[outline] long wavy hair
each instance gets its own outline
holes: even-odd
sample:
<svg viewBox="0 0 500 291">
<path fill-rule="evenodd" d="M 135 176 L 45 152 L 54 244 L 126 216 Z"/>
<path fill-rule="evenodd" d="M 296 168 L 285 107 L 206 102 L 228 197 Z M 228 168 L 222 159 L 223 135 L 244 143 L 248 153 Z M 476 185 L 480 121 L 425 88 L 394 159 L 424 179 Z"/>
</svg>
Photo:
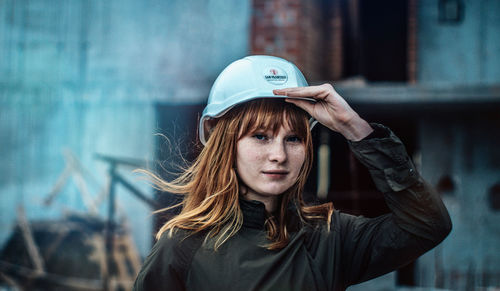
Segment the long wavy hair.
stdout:
<svg viewBox="0 0 500 291">
<path fill-rule="evenodd" d="M 306 157 L 295 184 L 282 194 L 276 215 L 269 214 L 265 224 L 269 243 L 265 246 L 271 250 L 284 248 L 289 243 L 289 231 L 286 223 L 288 218 L 290 209 L 296 209 L 300 221 L 305 224 L 318 220 L 325 220 L 329 228 L 333 205 L 330 203 L 308 206 L 304 203 L 302 196 L 303 189 L 312 166 L 313 150 L 308 115 L 301 109 L 280 99 L 257 99 L 237 106 L 221 117 L 217 119 L 206 144 L 197 158 L 178 178 L 170 182 L 164 180 L 157 175 L 147 171 L 141 171 L 148 175 L 156 188 L 162 191 L 184 195 L 182 203 L 156 211 L 161 212 L 177 206 L 182 206 L 181 212 L 163 225 L 156 235 L 157 239 L 166 231 L 170 236 L 178 229 L 183 229 L 195 233 L 203 231 L 207 231 L 206 239 L 215 238 L 214 246 L 215 250 L 239 231 L 243 222 L 243 215 L 239 205 L 240 191 L 240 181 L 235 170 L 237 143 L 240 138 L 257 130 L 270 129 L 276 133 L 286 123 L 300 137 L 306 148 Z M 291 203 L 296 206 L 292 208 L 288 208 Z"/>
</svg>

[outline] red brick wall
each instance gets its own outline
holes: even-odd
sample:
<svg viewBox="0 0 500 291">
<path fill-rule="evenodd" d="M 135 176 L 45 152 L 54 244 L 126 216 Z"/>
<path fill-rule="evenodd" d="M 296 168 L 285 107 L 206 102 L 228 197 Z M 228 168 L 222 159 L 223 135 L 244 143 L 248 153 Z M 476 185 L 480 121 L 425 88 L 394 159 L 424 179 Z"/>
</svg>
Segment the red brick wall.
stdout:
<svg viewBox="0 0 500 291">
<path fill-rule="evenodd" d="M 327 35 L 329 37 L 327 46 L 328 50 L 326 56 L 327 62 L 327 66 L 325 69 L 325 78 L 333 80 L 338 80 L 342 78 L 343 74 L 343 27 L 341 10 L 340 1 L 334 1 L 329 9 L 331 9 L 331 15 L 328 19 L 328 25 L 329 31 Z"/>
<path fill-rule="evenodd" d="M 302 70 L 309 82 L 319 82 L 327 80 L 339 80 L 346 77 L 361 76 L 366 72 L 371 72 L 364 65 L 362 52 L 366 53 L 370 49 L 362 47 L 361 14 L 360 0 L 351 0 L 347 1 L 333 0 L 253 0 L 253 13 L 251 25 L 251 53 L 273 55 L 285 58 L 293 62 Z M 407 0 L 408 4 L 407 59 L 407 72 L 409 82 L 414 83 L 416 79 L 416 53 L 417 49 L 416 34 L 417 25 L 416 20 L 417 0 Z"/>
<path fill-rule="evenodd" d="M 293 62 L 302 70 L 309 82 L 316 80 L 326 79 L 323 73 L 328 65 L 327 50 L 328 43 L 324 36 L 327 23 L 324 19 L 322 8 L 320 0 L 253 0 L 253 14 L 251 26 L 251 53 L 271 55 L 282 57 Z"/>
<path fill-rule="evenodd" d="M 408 79 L 409 83 L 414 84 L 416 83 L 417 75 L 417 4 L 418 0 L 409 0 L 408 3 L 408 58 L 407 62 L 408 74 Z"/>
</svg>

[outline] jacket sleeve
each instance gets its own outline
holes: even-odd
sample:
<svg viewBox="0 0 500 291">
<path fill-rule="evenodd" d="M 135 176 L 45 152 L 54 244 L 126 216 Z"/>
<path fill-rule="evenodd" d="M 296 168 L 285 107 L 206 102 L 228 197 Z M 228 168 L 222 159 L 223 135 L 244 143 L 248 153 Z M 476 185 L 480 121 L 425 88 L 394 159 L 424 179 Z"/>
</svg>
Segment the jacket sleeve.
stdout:
<svg viewBox="0 0 500 291">
<path fill-rule="evenodd" d="M 349 141 L 350 148 L 359 161 L 367 167 L 377 187 L 383 194 L 391 213 L 375 218 L 356 217 L 351 215 L 340 213 L 336 214 L 338 233 L 341 237 L 341 246 L 343 274 L 345 286 L 359 283 L 373 278 L 394 270 L 412 261 L 441 242 L 451 230 L 451 221 L 447 211 L 437 192 L 428 184 L 418 174 L 401 141 L 390 129 L 378 124 L 371 124 L 375 132 L 363 140 L 356 142 Z"/>
<path fill-rule="evenodd" d="M 185 252 L 180 246 L 179 241 L 174 238 L 169 237 L 167 233 L 164 233 L 160 239 L 156 242 L 144 263 L 135 281 L 133 289 L 134 291 L 179 290 L 185 290 L 185 276 L 187 268 Z"/>
</svg>

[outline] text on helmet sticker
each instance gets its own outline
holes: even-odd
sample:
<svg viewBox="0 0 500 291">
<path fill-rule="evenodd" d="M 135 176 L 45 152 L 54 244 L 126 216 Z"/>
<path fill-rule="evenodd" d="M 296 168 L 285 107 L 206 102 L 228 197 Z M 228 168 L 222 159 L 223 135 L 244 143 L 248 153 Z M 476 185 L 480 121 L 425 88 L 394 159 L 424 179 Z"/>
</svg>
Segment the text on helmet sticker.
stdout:
<svg viewBox="0 0 500 291">
<path fill-rule="evenodd" d="M 282 69 L 278 67 L 269 67 L 265 69 L 264 68 L 263 75 L 264 79 L 268 82 L 275 85 L 280 85 L 286 83 L 288 79 L 286 72 Z"/>
</svg>

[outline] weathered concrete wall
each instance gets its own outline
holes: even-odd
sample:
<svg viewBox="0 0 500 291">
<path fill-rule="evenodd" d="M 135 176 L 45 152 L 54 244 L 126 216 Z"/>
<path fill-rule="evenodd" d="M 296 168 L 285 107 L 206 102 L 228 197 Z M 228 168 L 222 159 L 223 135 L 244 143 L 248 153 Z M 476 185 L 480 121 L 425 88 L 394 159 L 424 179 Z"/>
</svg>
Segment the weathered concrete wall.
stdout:
<svg viewBox="0 0 500 291">
<path fill-rule="evenodd" d="M 42 203 L 64 169 L 63 149 L 68 148 L 79 158 L 83 166 L 94 175 L 101 186 L 106 184 L 107 166 L 93 157 L 95 153 L 153 161 L 155 154 L 154 133 L 160 130 L 156 127 L 155 103 L 187 104 L 204 102 L 211 84 L 221 69 L 230 62 L 247 54 L 250 7 L 248 1 L 147 1 L 125 0 L 100 1 L 96 0 L 61 1 L 46 0 L 28 1 L 0 0 L 0 244 L 8 236 L 15 220 L 15 210 L 18 205 L 24 205 L 29 219 L 58 218 L 62 209 L 84 211 L 83 204 L 74 182 L 69 182 L 51 208 L 43 208 Z M 140 203 L 121 187 L 117 187 L 119 203 L 127 216 L 141 254 L 145 255 L 150 248 L 151 234 L 149 209 Z M 87 181 L 92 194 L 97 195 L 100 188 Z M 129 167 L 122 170 L 127 178 L 135 179 Z M 152 195 L 149 186 L 136 181 L 141 189 Z M 105 213 L 105 203 L 101 208 L 101 214 Z"/>
<path fill-rule="evenodd" d="M 422 118 L 420 125 L 420 145 L 422 161 L 422 172 L 425 178 L 435 186 L 446 179 L 454 185 L 445 191 L 443 198 L 450 212 L 454 226 L 451 234 L 441 245 L 421 258 L 417 270 L 417 280 L 420 285 L 456 290 L 470 290 L 481 287 L 492 286 L 500 286 L 500 258 L 498 248 L 500 244 L 499 211 L 492 209 L 488 197 L 491 186 L 500 183 L 500 156 L 498 151 L 500 126 L 498 115 L 486 115 L 472 111 L 457 117 L 452 113 L 448 113 L 446 117 Z M 418 35 L 418 81 L 425 85 L 488 85 L 500 83 L 500 2 L 492 0 L 474 1 L 464 0 L 464 20 L 456 24 L 443 24 L 438 22 L 438 1 L 423 0 L 419 2 Z"/>
<path fill-rule="evenodd" d="M 464 0 L 464 17 L 461 23 L 453 24 L 444 24 L 438 22 L 438 0 L 418 0 L 418 8 L 417 81 L 423 84 L 481 84 L 500 83 L 500 40 L 498 36 L 500 31 L 500 2 L 495 0 L 483 0 L 479 1 L 469 0 Z"/>
<path fill-rule="evenodd" d="M 52 189 L 65 167 L 63 150 L 68 149 L 80 160 L 84 168 L 94 176 L 101 187 L 105 187 L 107 166 L 103 163 L 94 159 L 94 154 L 98 153 L 121 157 L 132 157 L 142 160 L 152 160 L 154 123 L 154 109 L 150 104 L 144 103 L 108 102 L 97 102 L 85 101 L 70 92 L 65 93 L 49 90 L 42 90 L 31 95 L 25 90 L 13 92 L 2 90 L 0 116 L 2 127 L 1 173 L 1 235 L 3 240 L 8 235 L 14 222 L 16 207 L 23 204 L 30 219 L 51 219 L 59 217 L 63 211 L 69 210 L 84 211 L 83 201 L 77 191 L 75 180 L 70 179 L 50 208 L 43 206 L 43 201 Z M 144 232 L 149 229 L 147 217 L 148 210 L 122 189 L 118 189 L 118 194 L 123 217 L 123 209 L 130 216 L 145 220 L 131 226 L 137 233 L 137 244 L 143 248 L 148 246 L 150 237 Z M 90 192 L 96 199 L 101 189 L 89 177 L 84 176 Z M 106 199 L 100 209 L 105 214 Z M 130 167 L 125 175 L 131 178 Z M 148 193 L 148 189 L 143 185 L 142 189 Z"/>
<path fill-rule="evenodd" d="M 470 288 L 500 286 L 500 254 L 498 247 L 500 243 L 500 211 L 492 208 L 488 198 L 489 191 L 493 185 L 500 183 L 500 153 L 497 148 L 500 143 L 500 122 L 498 118 L 472 114 L 461 119 L 451 117 L 445 118 L 430 118 L 422 121 L 420 128 L 420 144 L 422 160 L 422 172 L 425 178 L 435 186 L 445 177 L 451 177 L 452 186 L 443 191 L 443 199 L 449 210 L 453 223 L 452 233 L 442 244 L 419 260 L 418 281 L 423 286 L 430 286 L 454 290 L 473 290 Z"/>
</svg>

